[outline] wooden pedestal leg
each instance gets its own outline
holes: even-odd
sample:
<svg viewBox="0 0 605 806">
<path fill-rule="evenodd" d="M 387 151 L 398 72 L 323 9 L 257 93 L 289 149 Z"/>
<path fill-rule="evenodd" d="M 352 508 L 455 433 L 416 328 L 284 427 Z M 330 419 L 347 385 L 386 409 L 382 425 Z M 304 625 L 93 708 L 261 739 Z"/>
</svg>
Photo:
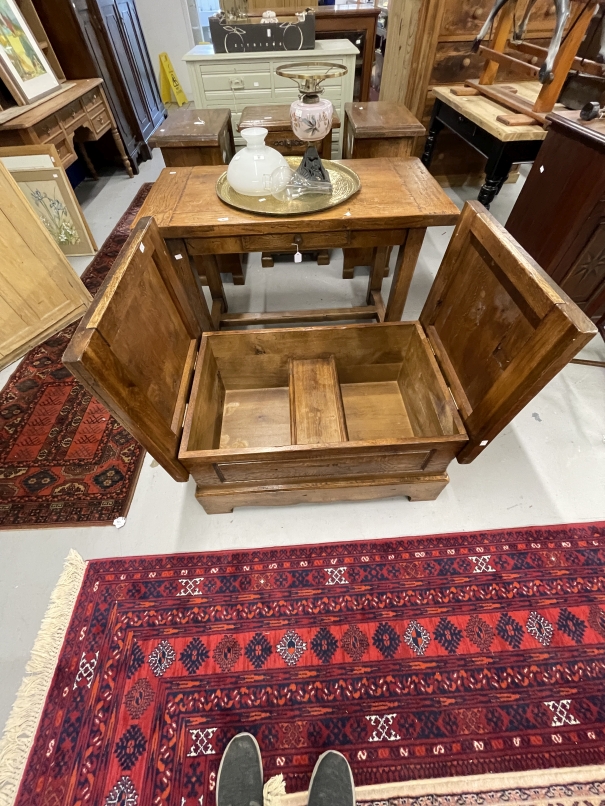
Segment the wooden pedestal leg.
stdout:
<svg viewBox="0 0 605 806">
<path fill-rule="evenodd" d="M 228 254 L 217 256 L 219 268 L 222 273 L 230 273 L 232 276 L 234 285 L 245 285 L 245 278 L 242 265 L 241 256 L 235 253 L 233 254 Z"/>
<path fill-rule="evenodd" d="M 330 250 L 321 250 L 317 252 L 317 265 L 330 265 Z"/>
<path fill-rule="evenodd" d="M 354 276 L 354 269 L 358 266 L 372 266 L 374 258 L 374 250 L 370 247 L 360 248 L 347 248 L 343 249 L 343 279 L 352 279 Z M 388 257 L 387 259 L 387 272 L 388 270 Z"/>
<path fill-rule="evenodd" d="M 385 267 L 387 263 L 387 258 L 389 251 L 389 246 L 384 247 L 376 247 L 374 250 L 374 257 L 368 285 L 367 300 L 368 305 L 374 304 L 374 300 L 373 296 L 374 292 L 380 293 L 384 276 Z"/>
<path fill-rule="evenodd" d="M 220 320 L 221 314 L 228 312 L 228 305 L 221 278 L 217 259 L 215 255 L 205 255 L 201 261 L 201 255 L 194 255 L 193 260 L 199 273 L 199 265 L 201 269 L 205 273 L 211 295 L 213 301 L 211 315 L 215 329 L 220 329 Z"/>
<path fill-rule="evenodd" d="M 87 151 L 86 146 L 84 142 L 78 142 L 77 145 L 77 149 L 85 164 L 93 180 L 98 181 L 99 177 Z"/>
<path fill-rule="evenodd" d="M 438 114 L 440 110 L 442 102 L 437 98 L 434 105 L 431 119 L 423 153 L 421 157 L 421 160 L 425 167 L 429 168 L 431 163 L 434 149 L 439 132 L 444 128 L 444 124 L 438 119 Z"/>
<path fill-rule="evenodd" d="M 266 268 L 270 268 L 274 266 L 274 262 L 272 254 L 267 252 L 263 252 L 261 256 L 261 261 L 262 267 Z"/>
<path fill-rule="evenodd" d="M 407 231 L 406 240 L 399 248 L 398 256 L 389 297 L 386 309 L 385 321 L 400 321 L 402 316 L 418 257 L 427 228 L 415 228 Z"/>
</svg>

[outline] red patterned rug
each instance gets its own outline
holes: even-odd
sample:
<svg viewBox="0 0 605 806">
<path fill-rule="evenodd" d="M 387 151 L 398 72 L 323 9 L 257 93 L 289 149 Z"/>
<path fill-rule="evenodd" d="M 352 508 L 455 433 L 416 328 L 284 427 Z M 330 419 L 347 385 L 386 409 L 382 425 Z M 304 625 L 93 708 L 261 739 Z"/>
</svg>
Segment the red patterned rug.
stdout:
<svg viewBox="0 0 605 806">
<path fill-rule="evenodd" d="M 0 393 L 0 529 L 28 528 L 35 526 L 65 526 L 107 524 L 127 513 L 144 456 L 144 450 L 72 376 L 62 363 L 62 355 L 77 325 L 74 323 L 27 354 Z M 82 280 L 92 295 L 96 294 L 128 236 L 130 225 L 151 189 L 151 183 L 141 187 L 132 203 L 82 276 Z"/>
<path fill-rule="evenodd" d="M 305 790 L 316 758 L 328 747 L 342 751 L 351 763 L 357 785 L 474 774 L 601 764 L 605 753 L 605 523 L 258 550 L 90 561 L 87 569 L 20 790 L 17 806 L 123 805 L 212 806 L 221 752 L 234 734 L 245 729 L 256 736 L 262 749 L 266 778 L 283 772 L 289 793 Z"/>
</svg>

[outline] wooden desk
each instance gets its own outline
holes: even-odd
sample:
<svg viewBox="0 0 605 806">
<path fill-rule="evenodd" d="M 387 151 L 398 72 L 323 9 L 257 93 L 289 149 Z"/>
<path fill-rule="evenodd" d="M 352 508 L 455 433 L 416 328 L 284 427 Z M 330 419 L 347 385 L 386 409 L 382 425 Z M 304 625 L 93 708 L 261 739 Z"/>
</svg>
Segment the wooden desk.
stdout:
<svg viewBox="0 0 605 806">
<path fill-rule="evenodd" d="M 580 120 L 578 110 L 548 114 L 549 127 L 546 139 L 513 208 L 506 225 L 511 234 L 593 321 L 598 322 L 605 316 L 605 121 L 599 119 L 588 122 Z"/>
<path fill-rule="evenodd" d="M 204 109 L 189 108 L 173 110 L 150 138 L 149 143 L 150 148 L 160 148 L 166 167 L 186 167 L 198 165 L 215 165 L 228 164 L 235 153 L 235 149 L 231 124 L 231 110 L 227 108 Z"/>
<path fill-rule="evenodd" d="M 455 96 L 451 89 L 459 90 L 461 85 L 432 87 L 435 101 L 422 161 L 429 168 L 438 133 L 445 127 L 453 131 L 487 159 L 485 182 L 479 191 L 478 200 L 488 208 L 506 180 L 514 163 L 533 162 L 546 135 L 545 129 L 539 125 L 508 126 L 496 120 L 499 116 L 511 114 L 509 109 L 481 95 L 469 96 Z M 541 85 L 537 82 L 508 82 L 507 86 L 516 87 L 520 96 L 534 98 Z"/>
<path fill-rule="evenodd" d="M 54 144 L 65 169 L 78 158 L 75 146 L 76 141 L 80 146 L 82 157 L 94 179 L 98 178 L 94 167 L 86 151 L 85 142 L 99 140 L 106 132 L 110 131 L 127 172 L 132 179 L 134 174 L 102 86 L 103 80 L 99 78 L 72 81 L 69 88 L 26 110 L 0 125 L 0 146 L 47 144 Z"/>
<path fill-rule="evenodd" d="M 304 216 L 276 218 L 256 215 L 230 208 L 219 200 L 215 191 L 216 182 L 222 171 L 220 166 L 164 169 L 135 220 L 153 215 L 172 253 L 195 262 L 203 255 L 206 259 L 204 268 L 213 300 L 212 321 L 215 329 L 225 326 L 366 319 L 382 321 L 400 321 L 412 276 L 427 226 L 451 225 L 457 220 L 458 210 L 417 158 L 392 159 L 378 158 L 343 162 L 357 172 L 361 181 L 361 190 L 346 203 L 322 212 Z M 290 251 L 295 241 L 301 251 L 331 248 L 374 248 L 375 256 L 369 280 L 366 306 L 325 310 L 229 314 L 227 301 L 216 261 L 216 255 L 261 251 Z M 387 255 L 391 246 L 400 246 L 397 263 L 386 310 L 381 297 L 381 289 Z"/>
<path fill-rule="evenodd" d="M 350 2 L 329 6 L 321 6 L 315 9 L 316 21 L 316 39 L 333 38 L 341 38 L 346 35 L 360 33 L 364 35 L 364 42 L 361 51 L 362 66 L 359 97 L 354 96 L 355 100 L 364 101 L 369 101 L 371 75 L 374 59 L 377 19 L 382 9 L 374 7 L 374 2 Z"/>
</svg>

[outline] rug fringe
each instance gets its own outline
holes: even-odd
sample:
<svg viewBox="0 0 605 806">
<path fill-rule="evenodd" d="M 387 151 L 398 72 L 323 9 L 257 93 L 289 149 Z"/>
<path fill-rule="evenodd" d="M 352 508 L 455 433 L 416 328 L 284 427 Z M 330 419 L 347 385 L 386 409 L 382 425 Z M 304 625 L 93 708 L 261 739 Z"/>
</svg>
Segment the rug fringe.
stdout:
<svg viewBox="0 0 605 806">
<path fill-rule="evenodd" d="M 83 579 L 87 564 L 77 552 L 71 549 L 65 561 L 64 567 L 58 582 L 51 595 L 51 599 L 34 644 L 26 670 L 26 676 L 22 681 L 0 742 L 0 806 L 13 806 L 57 664 L 65 636 Z"/>
</svg>

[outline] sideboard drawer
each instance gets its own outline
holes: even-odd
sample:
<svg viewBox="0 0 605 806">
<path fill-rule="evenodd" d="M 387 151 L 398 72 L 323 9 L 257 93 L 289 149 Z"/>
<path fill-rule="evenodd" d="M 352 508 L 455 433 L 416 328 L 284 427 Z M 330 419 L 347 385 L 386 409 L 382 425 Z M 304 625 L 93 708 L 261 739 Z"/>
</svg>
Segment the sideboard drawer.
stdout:
<svg viewBox="0 0 605 806">
<path fill-rule="evenodd" d="M 350 231 L 344 230 L 340 232 L 325 233 L 321 232 L 302 233 L 293 235 L 287 234 L 276 234 L 257 236 L 243 236 L 241 240 L 245 251 L 249 252 L 262 251 L 277 251 L 281 249 L 288 251 L 295 251 L 297 244 L 300 251 L 322 248 L 331 248 L 346 247 L 350 242 Z"/>
<path fill-rule="evenodd" d="M 217 60 L 212 62 L 205 60 L 199 67 L 199 71 L 202 78 L 207 74 L 214 73 L 234 74 L 253 73 L 262 73 L 271 74 L 272 70 L 270 62 L 262 62 L 251 59 L 249 62 L 242 62 L 233 60 L 225 61 L 221 61 L 215 56 Z"/>
<path fill-rule="evenodd" d="M 241 92 L 216 92 L 206 93 L 206 98 L 205 107 L 211 108 L 218 107 L 227 107 L 231 109 L 232 113 L 236 112 L 241 113 L 247 105 L 262 105 L 271 103 L 272 95 L 270 90 L 264 89 L 251 91 Z"/>
<path fill-rule="evenodd" d="M 203 76 L 203 84 L 205 92 L 226 91 L 238 93 L 238 92 L 262 89 L 271 89 L 271 74 L 257 73 L 235 74 L 223 74 L 207 75 Z"/>
</svg>

